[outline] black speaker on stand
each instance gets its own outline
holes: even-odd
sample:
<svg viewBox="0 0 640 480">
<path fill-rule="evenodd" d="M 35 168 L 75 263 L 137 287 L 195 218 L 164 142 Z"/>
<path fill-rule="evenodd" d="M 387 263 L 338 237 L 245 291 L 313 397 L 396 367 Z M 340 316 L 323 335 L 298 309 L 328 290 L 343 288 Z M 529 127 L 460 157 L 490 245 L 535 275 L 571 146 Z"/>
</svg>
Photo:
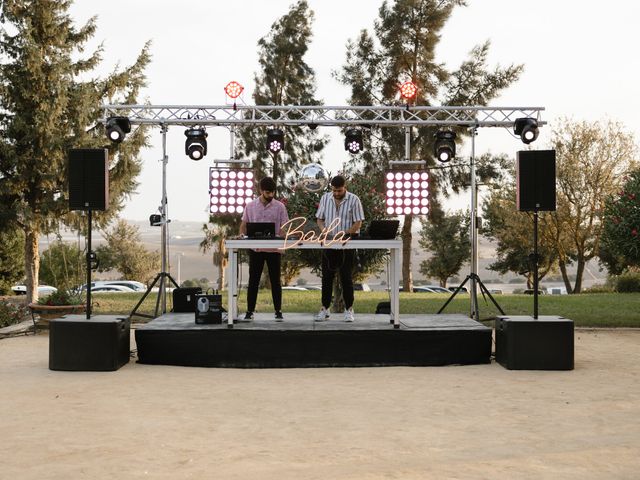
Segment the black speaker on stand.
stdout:
<svg viewBox="0 0 640 480">
<path fill-rule="evenodd" d="M 87 279 L 87 295 L 86 318 L 91 319 L 91 270 L 97 267 L 97 258 L 91 248 L 92 220 L 92 210 L 103 211 L 107 209 L 109 192 L 108 149 L 101 149 L 70 149 L 68 153 L 69 205 L 70 210 L 87 211 L 87 250 L 86 257 Z"/>
<path fill-rule="evenodd" d="M 572 320 L 557 316 L 538 316 L 538 292 L 539 288 L 538 265 L 538 211 L 556 211 L 556 178 L 555 167 L 556 163 L 555 150 L 536 150 L 534 151 L 518 151 L 516 160 L 517 206 L 518 211 L 532 211 L 534 216 L 533 235 L 534 251 L 532 255 L 534 272 L 534 317 L 522 316 L 499 316 L 495 322 L 496 361 L 508 369 L 563 370 L 572 370 L 574 366 L 574 324 Z"/>
</svg>

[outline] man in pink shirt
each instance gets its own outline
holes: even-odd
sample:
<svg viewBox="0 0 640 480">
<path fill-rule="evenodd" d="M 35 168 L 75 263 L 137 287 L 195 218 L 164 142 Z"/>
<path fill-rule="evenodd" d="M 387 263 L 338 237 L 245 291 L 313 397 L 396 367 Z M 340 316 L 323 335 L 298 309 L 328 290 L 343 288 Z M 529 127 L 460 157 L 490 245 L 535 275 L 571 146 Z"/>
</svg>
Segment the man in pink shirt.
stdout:
<svg viewBox="0 0 640 480">
<path fill-rule="evenodd" d="M 265 261 L 267 264 L 271 285 L 272 296 L 275 312 L 275 320 L 279 322 L 283 321 L 282 308 L 281 261 L 282 251 L 275 249 L 258 249 L 249 251 L 249 279 L 247 299 L 248 306 L 245 320 L 252 320 L 256 304 L 259 284 Z M 265 177 L 260 182 L 260 196 L 246 205 L 240 227 L 240 235 L 246 235 L 246 222 L 265 222 L 274 223 L 276 236 L 281 236 L 281 227 L 289 220 L 287 211 L 283 203 L 274 199 L 276 184 L 272 177 Z"/>
</svg>

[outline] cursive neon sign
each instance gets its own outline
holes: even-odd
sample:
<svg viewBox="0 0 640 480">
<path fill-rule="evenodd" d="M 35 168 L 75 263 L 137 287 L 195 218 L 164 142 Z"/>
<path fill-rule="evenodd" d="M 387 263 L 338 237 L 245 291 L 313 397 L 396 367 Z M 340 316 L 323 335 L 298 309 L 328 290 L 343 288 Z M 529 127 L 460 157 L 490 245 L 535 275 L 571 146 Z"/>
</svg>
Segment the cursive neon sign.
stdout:
<svg viewBox="0 0 640 480">
<path fill-rule="evenodd" d="M 336 231 L 332 238 L 328 238 L 329 234 L 340 224 L 340 218 L 336 218 L 319 233 L 312 231 L 304 232 L 303 228 L 307 221 L 305 217 L 295 217 L 282 225 L 281 230 L 285 232 L 285 236 L 283 246 L 277 249 L 284 250 L 295 247 L 304 243 L 316 243 L 324 247 L 328 247 L 337 243 L 343 245 L 347 243 L 350 239 L 345 231 Z"/>
</svg>

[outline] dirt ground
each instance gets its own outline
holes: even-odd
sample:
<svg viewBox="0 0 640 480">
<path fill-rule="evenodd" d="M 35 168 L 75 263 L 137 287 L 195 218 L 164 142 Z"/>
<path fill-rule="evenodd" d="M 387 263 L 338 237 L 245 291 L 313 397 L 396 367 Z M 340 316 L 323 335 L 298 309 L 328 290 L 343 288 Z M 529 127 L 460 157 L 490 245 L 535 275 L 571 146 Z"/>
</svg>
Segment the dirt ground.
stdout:
<svg viewBox="0 0 640 480">
<path fill-rule="evenodd" d="M 332 479 L 640 479 L 640 331 L 576 331 L 576 370 L 565 372 L 535 371 L 508 371 L 498 364 L 424 368 L 350 368 L 254 370 L 190 368 L 136 364 L 134 360 L 115 372 L 61 372 L 48 370 L 48 334 L 0 339 L 0 479 Z"/>
</svg>

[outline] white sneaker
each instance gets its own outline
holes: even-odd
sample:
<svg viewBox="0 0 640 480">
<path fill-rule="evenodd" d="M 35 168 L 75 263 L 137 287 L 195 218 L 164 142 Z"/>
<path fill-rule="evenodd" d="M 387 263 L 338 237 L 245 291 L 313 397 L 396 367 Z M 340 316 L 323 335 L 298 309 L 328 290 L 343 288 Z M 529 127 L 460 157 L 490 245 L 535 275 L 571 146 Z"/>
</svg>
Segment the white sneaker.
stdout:
<svg viewBox="0 0 640 480">
<path fill-rule="evenodd" d="M 314 317 L 315 322 L 320 322 L 328 320 L 330 316 L 330 311 L 322 306 L 322 308 Z"/>
<path fill-rule="evenodd" d="M 344 318 L 345 322 L 353 322 L 354 320 L 354 313 L 353 308 L 350 308 L 344 311 Z"/>
</svg>

